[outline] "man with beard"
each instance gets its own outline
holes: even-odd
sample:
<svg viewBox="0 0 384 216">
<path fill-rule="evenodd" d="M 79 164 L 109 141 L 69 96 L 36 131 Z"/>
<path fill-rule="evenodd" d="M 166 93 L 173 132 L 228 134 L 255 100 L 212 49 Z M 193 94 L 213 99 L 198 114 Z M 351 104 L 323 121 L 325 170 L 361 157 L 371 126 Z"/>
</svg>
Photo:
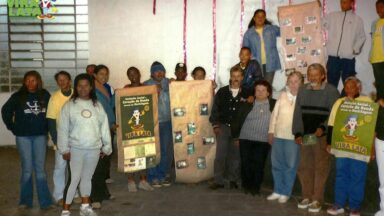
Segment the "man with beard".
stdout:
<svg viewBox="0 0 384 216">
<path fill-rule="evenodd" d="M 308 209 L 309 212 L 316 213 L 320 211 L 324 193 L 324 188 L 330 169 L 330 156 L 326 151 L 326 137 L 327 121 L 333 105 L 340 95 L 337 89 L 332 85 L 325 82 L 325 68 L 320 64 L 316 63 L 309 66 L 307 72 L 307 78 L 309 82 L 300 89 L 297 96 L 293 119 L 292 131 L 295 137 L 295 142 L 301 146 L 300 162 L 298 172 L 298 176 L 301 183 L 303 200 L 298 204 L 298 208 L 303 209 Z"/>
<path fill-rule="evenodd" d="M 240 163 L 238 143 L 235 143 L 231 134 L 231 125 L 238 111 L 239 104 L 246 101 L 248 97 L 252 95 L 252 91 L 241 87 L 244 76 L 240 66 L 233 66 L 230 71 L 230 84 L 219 89 L 215 96 L 210 119 L 217 139 L 216 156 L 214 163 L 214 183 L 210 185 L 210 188 L 214 190 L 224 187 L 225 182 L 228 181 L 231 188 L 237 188 L 240 174 L 239 165 Z"/>
</svg>

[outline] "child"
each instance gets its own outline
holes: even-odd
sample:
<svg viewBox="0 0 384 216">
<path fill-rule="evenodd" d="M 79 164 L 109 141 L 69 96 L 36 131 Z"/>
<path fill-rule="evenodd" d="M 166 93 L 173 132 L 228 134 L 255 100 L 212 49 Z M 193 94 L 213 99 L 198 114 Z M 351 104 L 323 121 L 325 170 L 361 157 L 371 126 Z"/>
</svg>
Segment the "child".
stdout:
<svg viewBox="0 0 384 216">
<path fill-rule="evenodd" d="M 304 80 L 303 76 L 300 72 L 296 71 L 289 74 L 287 78 L 287 86 L 286 91 L 282 92 L 274 108 L 269 126 L 269 138 L 268 142 L 272 145 L 271 159 L 272 165 L 272 171 L 274 183 L 274 191 L 271 195 L 267 197 L 267 200 L 278 200 L 279 203 L 286 203 L 290 197 L 295 180 L 300 156 L 300 146 L 295 143 L 294 138 L 291 132 L 292 130 L 292 124 L 296 98 L 298 91 Z"/>
<path fill-rule="evenodd" d="M 327 213 L 333 215 L 344 214 L 344 207 L 348 200 L 350 211 L 350 216 L 359 216 L 361 204 L 364 198 L 365 181 L 367 170 L 367 164 L 366 162 L 346 157 L 340 153 L 336 152 L 334 154 L 336 158 L 336 165 L 335 194 L 335 202 L 333 206 L 327 210 Z M 361 89 L 361 81 L 355 77 L 350 77 L 345 80 L 344 87 L 345 97 L 338 99 L 333 106 L 328 122 L 328 128 L 327 142 L 328 146 L 327 149 L 330 153 L 332 137 L 332 132 L 335 121 L 336 114 L 340 106 L 340 104 L 346 100 L 350 100 L 366 102 L 373 102 L 369 97 L 360 95 Z M 371 142 L 369 139 L 367 142 Z"/>
<path fill-rule="evenodd" d="M 138 185 L 138 188 L 146 191 L 152 191 L 153 189 L 148 183 L 147 181 L 146 170 L 142 170 L 135 173 L 128 173 L 128 188 L 129 192 L 137 192 L 137 187 L 135 181 L 135 177 L 136 175 L 140 175 L 140 181 Z M 135 67 L 129 67 L 127 71 L 127 76 L 131 83 L 126 85 L 125 88 L 129 88 L 143 86 L 143 85 L 140 81 L 141 75 L 139 70 Z"/>
<path fill-rule="evenodd" d="M 259 194 L 261 185 L 263 180 L 265 162 L 271 146 L 268 143 L 268 126 L 270 121 L 271 113 L 274 107 L 276 101 L 271 98 L 272 92 L 272 88 L 269 82 L 265 80 L 260 80 L 255 82 L 255 100 L 253 104 L 243 102 L 239 109 L 237 118 L 234 119 L 235 122 L 232 126 L 234 133 L 231 133 L 235 139 L 239 139 L 240 156 L 241 160 L 241 174 L 242 186 L 245 193 L 250 193 L 253 195 Z"/>
<path fill-rule="evenodd" d="M 170 178 L 170 172 L 174 156 L 173 155 L 172 127 L 171 120 L 170 102 L 169 89 L 169 79 L 165 77 L 166 70 L 163 65 L 159 62 L 155 61 L 151 66 L 150 73 L 151 71 L 151 79 L 144 82 L 144 85 L 156 85 L 158 88 L 159 99 L 158 100 L 158 114 L 160 138 L 160 143 L 161 157 L 160 164 L 156 167 L 149 170 L 148 180 L 151 182 L 153 187 L 169 186 L 171 185 Z"/>
<path fill-rule="evenodd" d="M 181 63 L 177 63 L 175 69 L 176 81 L 185 81 L 187 76 L 187 68 L 185 64 Z"/>
<path fill-rule="evenodd" d="M 196 67 L 195 67 L 192 72 L 191 75 L 194 80 L 205 80 L 206 74 L 206 72 L 204 68 L 200 66 Z"/>
<path fill-rule="evenodd" d="M 90 197 L 92 184 L 91 179 L 98 163 L 99 157 L 102 158 L 112 153 L 111 140 L 108 118 L 102 106 L 97 100 L 93 78 L 87 74 L 80 74 L 75 78 L 74 87 L 74 92 L 71 99 L 63 107 L 60 114 L 60 123 L 58 129 L 58 148 L 64 159 L 70 161 L 71 179 L 65 199 L 65 203 L 63 207 L 62 216 L 66 216 L 70 215 L 69 209 L 77 187 L 79 185 L 82 200 L 82 204 L 80 208 L 80 215 L 92 216 L 96 214 L 90 205 Z"/>
<path fill-rule="evenodd" d="M 242 82 L 242 86 L 249 89 L 253 89 L 254 85 L 254 83 L 258 80 L 264 79 L 263 78 L 263 74 L 261 70 L 260 65 L 255 59 L 251 60 L 252 55 L 251 50 L 250 48 L 246 47 L 242 47 L 239 54 L 240 62 L 236 65 L 240 66 L 243 72 L 244 76 L 244 78 Z"/>
</svg>

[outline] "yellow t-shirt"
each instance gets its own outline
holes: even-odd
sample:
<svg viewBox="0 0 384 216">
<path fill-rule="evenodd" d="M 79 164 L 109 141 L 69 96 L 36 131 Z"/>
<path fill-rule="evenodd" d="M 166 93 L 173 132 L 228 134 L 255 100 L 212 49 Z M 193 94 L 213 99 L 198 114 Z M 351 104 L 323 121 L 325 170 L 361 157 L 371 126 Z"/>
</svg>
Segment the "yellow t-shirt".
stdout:
<svg viewBox="0 0 384 216">
<path fill-rule="evenodd" d="M 73 94 L 73 89 L 70 90 L 72 91 L 70 96 L 66 96 L 62 94 L 61 90 L 59 90 L 52 94 L 52 95 L 50 98 L 48 105 L 46 117 L 52 119 L 56 119 L 56 123 L 58 123 L 60 112 L 63 105 L 70 99 L 72 94 Z"/>
<path fill-rule="evenodd" d="M 383 36 L 382 34 L 384 26 L 384 19 L 379 19 L 377 23 L 376 22 L 375 30 L 376 31 L 372 32 L 372 38 L 373 42 L 371 55 L 370 60 L 371 63 L 375 63 L 384 62 L 383 42 L 382 40 Z"/>
<path fill-rule="evenodd" d="M 263 35 L 263 28 L 256 28 L 256 32 L 259 34 L 261 43 L 261 64 L 266 64 L 266 55 L 264 42 Z"/>
</svg>

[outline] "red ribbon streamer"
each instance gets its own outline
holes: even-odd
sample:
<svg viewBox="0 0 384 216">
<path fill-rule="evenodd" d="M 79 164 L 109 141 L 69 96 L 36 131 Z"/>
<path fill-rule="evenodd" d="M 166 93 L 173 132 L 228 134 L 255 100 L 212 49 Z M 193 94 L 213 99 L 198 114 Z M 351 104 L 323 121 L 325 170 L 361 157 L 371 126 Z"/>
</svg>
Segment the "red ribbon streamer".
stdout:
<svg viewBox="0 0 384 216">
<path fill-rule="evenodd" d="M 216 0 L 213 0 L 212 5 L 212 9 L 213 33 L 213 73 L 212 71 L 213 80 L 216 80 L 217 66 L 217 45 L 216 28 Z"/>
<path fill-rule="evenodd" d="M 323 17 L 325 17 L 327 13 L 328 4 L 327 0 L 323 0 L 322 7 L 322 13 Z M 327 31 L 323 31 L 323 37 L 324 41 L 327 41 L 328 39 L 328 33 Z"/>
<path fill-rule="evenodd" d="M 262 9 L 265 10 L 266 8 L 266 0 L 262 0 Z"/>
<path fill-rule="evenodd" d="M 293 2 L 293 0 L 289 0 L 289 4 L 290 6 Z"/>
<path fill-rule="evenodd" d="M 356 11 L 357 5 L 357 0 L 355 0 L 353 3 L 352 10 L 355 14 Z"/>
<path fill-rule="evenodd" d="M 187 62 L 187 56 L 186 43 L 186 39 L 187 35 L 186 28 L 187 10 L 187 0 L 184 0 L 184 9 L 183 26 L 183 47 L 184 63 L 186 66 Z"/>
<path fill-rule="evenodd" d="M 153 15 L 156 15 L 156 0 L 153 0 Z"/>
<path fill-rule="evenodd" d="M 244 0 L 241 0 L 241 12 L 240 16 L 241 14 L 240 19 L 240 47 L 242 47 L 243 35 L 244 34 L 243 29 L 244 25 L 243 27 L 244 19 Z"/>
</svg>

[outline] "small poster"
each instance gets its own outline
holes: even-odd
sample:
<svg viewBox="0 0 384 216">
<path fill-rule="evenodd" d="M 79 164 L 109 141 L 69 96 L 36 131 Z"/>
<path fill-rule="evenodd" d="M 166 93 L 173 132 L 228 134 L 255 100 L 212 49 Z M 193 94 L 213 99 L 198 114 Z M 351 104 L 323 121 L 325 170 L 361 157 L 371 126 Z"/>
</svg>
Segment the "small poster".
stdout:
<svg viewBox="0 0 384 216">
<path fill-rule="evenodd" d="M 308 66 L 314 63 L 319 63 L 325 66 L 324 44 L 322 28 L 320 20 L 321 20 L 321 9 L 316 1 L 311 2 L 278 7 L 278 14 L 280 23 L 281 37 L 284 42 L 282 44 L 282 55 L 286 58 L 282 59 L 286 69 L 286 74 L 289 74 L 293 70 L 300 71 L 305 77 Z"/>
<path fill-rule="evenodd" d="M 332 144 L 331 153 L 341 157 L 346 157 L 367 162 L 369 162 L 371 153 L 371 149 L 374 138 L 375 129 L 378 110 L 378 105 L 372 102 L 352 101 L 343 101 L 340 105 L 335 117 L 335 120 L 332 135 Z"/>
<path fill-rule="evenodd" d="M 155 120 L 157 117 L 157 91 L 156 86 L 142 86 L 144 87 L 127 88 L 116 90 L 116 107 L 117 123 L 119 126 L 117 129 L 118 161 L 118 170 L 122 172 L 132 172 L 155 167 L 159 160 L 159 139 L 158 126 Z"/>
</svg>

